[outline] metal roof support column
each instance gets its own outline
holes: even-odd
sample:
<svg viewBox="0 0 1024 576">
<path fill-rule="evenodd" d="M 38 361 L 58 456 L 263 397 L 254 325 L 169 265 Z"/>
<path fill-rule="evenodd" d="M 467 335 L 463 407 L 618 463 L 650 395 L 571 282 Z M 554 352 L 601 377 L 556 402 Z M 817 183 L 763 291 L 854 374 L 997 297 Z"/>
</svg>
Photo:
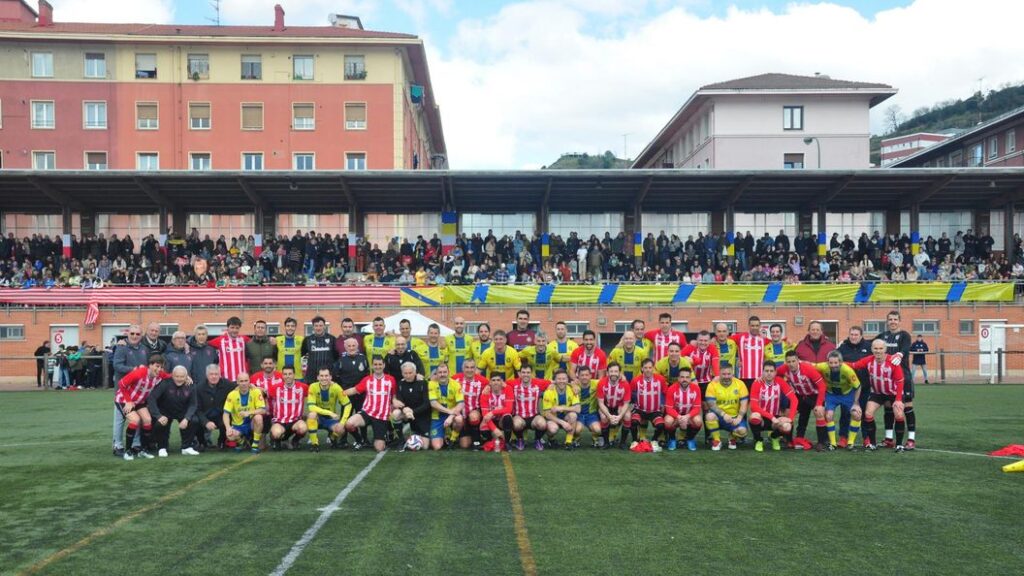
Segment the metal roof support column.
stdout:
<svg viewBox="0 0 1024 576">
<path fill-rule="evenodd" d="M 173 221 L 171 225 L 173 233 L 183 238 L 186 236 L 187 220 L 188 216 L 184 208 L 176 207 L 172 212 L 172 217 Z"/>
<path fill-rule="evenodd" d="M 549 232 L 550 220 L 550 197 L 553 184 L 553 178 L 548 178 L 542 200 L 536 214 L 536 228 L 535 232 L 538 236 Z"/>
<path fill-rule="evenodd" d="M 71 207 L 65 204 L 62 208 L 62 230 L 63 234 L 72 234 L 73 232 L 72 227 L 73 223 L 73 219 L 72 217 L 73 213 Z"/>
<path fill-rule="evenodd" d="M 1005 205 L 1003 209 L 1004 213 L 1004 250 L 1007 261 L 1012 265 L 1016 260 L 1017 256 L 1016 251 L 1016 246 L 1014 234 L 1016 204 L 1012 201 Z"/>
<path fill-rule="evenodd" d="M 161 235 L 166 234 L 168 230 L 168 216 L 169 212 L 166 206 L 161 205 L 158 210 L 158 238 L 160 234 Z"/>
</svg>

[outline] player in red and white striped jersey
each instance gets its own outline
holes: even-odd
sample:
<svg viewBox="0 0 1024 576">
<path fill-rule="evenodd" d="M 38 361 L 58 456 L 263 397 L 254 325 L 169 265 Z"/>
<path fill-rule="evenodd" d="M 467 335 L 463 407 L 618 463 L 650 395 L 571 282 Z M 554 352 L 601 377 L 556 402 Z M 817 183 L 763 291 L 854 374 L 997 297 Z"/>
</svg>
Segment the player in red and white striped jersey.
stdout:
<svg viewBox="0 0 1024 576">
<path fill-rule="evenodd" d="M 597 346 L 596 333 L 591 330 L 586 330 L 582 336 L 582 345 L 572 352 L 570 359 L 570 369 L 568 371 L 572 378 L 578 378 L 578 368 L 581 366 L 587 366 L 591 371 L 592 377 L 599 379 L 604 376 L 607 360 L 606 354 Z"/>
<path fill-rule="evenodd" d="M 493 440 L 493 452 L 499 452 L 504 449 L 505 440 L 511 435 L 512 427 L 512 416 L 514 400 L 511 387 L 507 386 L 501 373 L 492 374 L 488 385 L 480 395 L 480 408 L 482 415 L 480 427 L 490 433 Z"/>
<path fill-rule="evenodd" d="M 276 370 L 276 362 L 274 358 L 270 357 L 266 357 L 261 360 L 261 371 L 251 376 L 251 383 L 256 387 L 261 389 L 266 397 L 273 387 L 277 386 L 284 383 L 283 373 Z"/>
<path fill-rule="evenodd" d="M 220 368 L 221 366 L 222 377 L 230 381 L 237 381 L 237 374 L 248 371 L 246 353 L 246 344 L 249 339 L 245 336 L 239 335 L 242 323 L 238 317 L 230 317 L 227 322 L 227 332 L 208 341 L 209 345 L 218 350 Z"/>
<path fill-rule="evenodd" d="M 635 440 L 639 439 L 641 428 L 646 429 L 648 422 L 654 426 L 655 432 L 652 438 L 652 444 L 660 447 L 653 450 L 657 451 L 661 448 L 658 443 L 665 429 L 664 412 L 664 400 L 667 384 L 663 377 L 655 373 L 653 360 L 649 358 L 644 360 L 641 366 L 641 375 L 636 377 L 630 384 L 634 403 L 631 420 L 631 431 Z"/>
<path fill-rule="evenodd" d="M 675 450 L 677 443 L 677 429 L 685 429 L 685 439 L 688 450 L 695 451 L 697 447 L 695 438 L 697 433 L 703 426 L 702 411 L 703 397 L 698 384 L 692 380 L 693 373 L 689 366 L 682 366 L 679 371 L 678 382 L 670 386 L 666 392 L 665 407 L 666 412 L 665 427 L 669 438 L 667 446 L 669 450 Z"/>
<path fill-rule="evenodd" d="M 649 356 L 656 361 L 668 355 L 668 345 L 675 342 L 685 346 L 686 340 L 684 333 L 672 329 L 672 318 L 670 314 L 662 312 L 659 316 L 659 329 L 649 331 L 643 334 L 643 338 L 649 341 L 653 344 L 653 356 Z"/>
<path fill-rule="evenodd" d="M 764 337 L 761 333 L 761 322 L 758 316 L 750 316 L 748 320 L 748 333 L 735 333 L 729 337 L 737 344 L 738 376 L 749 388 L 755 379 L 761 376 L 765 347 L 770 344 L 770 339 Z"/>
<path fill-rule="evenodd" d="M 465 424 L 460 434 L 460 447 L 465 448 L 477 448 L 481 445 L 480 438 L 480 423 L 482 415 L 480 408 L 480 397 L 484 389 L 488 384 L 487 379 L 478 373 L 475 359 L 467 357 L 462 362 L 463 371 L 452 378 L 459 383 L 463 393 L 464 403 Z"/>
<path fill-rule="evenodd" d="M 622 368 L 617 362 L 612 362 L 607 367 L 606 376 L 598 381 L 597 398 L 603 444 L 603 448 L 607 449 L 611 447 L 610 433 L 613 428 L 621 427 L 620 447 L 628 448 L 628 433 L 631 420 L 631 386 L 622 376 Z"/>
<path fill-rule="evenodd" d="M 810 449 L 810 444 L 805 437 L 811 413 L 815 418 L 818 443 L 817 450 L 822 451 L 827 443 L 827 423 L 825 417 L 824 404 L 826 385 L 820 373 L 811 363 L 801 361 L 794 350 L 786 353 L 784 365 L 777 369 L 777 376 L 784 378 L 793 389 L 797 397 L 799 419 L 796 432 L 796 438 L 791 445 L 795 448 Z"/>
<path fill-rule="evenodd" d="M 720 375 L 720 366 L 719 352 L 717 347 L 711 346 L 711 334 L 707 330 L 703 330 L 698 333 L 695 344 L 685 345 L 681 351 L 681 355 L 690 359 L 694 372 L 694 379 L 700 387 L 703 395 L 709 382 Z"/>
<path fill-rule="evenodd" d="M 374 431 L 374 449 L 379 452 L 385 450 L 387 432 L 397 384 L 391 376 L 384 374 L 384 360 L 378 356 L 372 360 L 371 369 L 371 374 L 365 377 L 354 387 L 344 391 L 345 395 L 366 394 L 361 409 L 357 414 L 350 417 L 346 425 L 348 432 L 353 434 L 360 447 L 367 440 L 362 433 L 362 428 L 369 425 Z"/>
<path fill-rule="evenodd" d="M 171 375 L 163 370 L 164 358 L 160 355 L 149 356 L 147 365 L 139 367 L 127 373 L 118 383 L 118 389 L 115 395 L 115 406 L 124 414 L 127 426 L 124 460 L 133 460 L 136 455 L 150 459 L 154 457 L 149 451 L 152 440 L 152 418 L 146 403 L 150 394 L 157 384 Z M 131 448 L 140 425 L 142 429 L 140 450 L 136 452 Z"/>
<path fill-rule="evenodd" d="M 514 401 L 513 426 L 517 450 L 522 451 L 525 447 L 525 431 L 528 425 L 534 432 L 534 445 L 536 450 L 543 450 L 542 437 L 546 430 L 547 426 L 545 417 L 541 413 L 541 399 L 544 392 L 552 383 L 547 380 L 533 377 L 533 369 L 528 363 L 521 366 L 519 373 L 519 378 L 511 380 L 505 385 L 511 387 Z"/>
<path fill-rule="evenodd" d="M 895 417 L 895 451 L 902 452 L 906 449 L 902 444 L 905 419 L 903 396 L 904 392 L 904 373 L 895 356 L 886 354 L 886 340 L 876 339 L 871 344 L 872 355 L 848 365 L 857 370 L 866 369 L 871 383 L 871 392 L 865 412 L 864 433 L 868 440 L 866 447 L 870 450 L 878 449 L 875 442 L 876 426 L 874 415 L 880 406 L 892 407 Z"/>
<path fill-rule="evenodd" d="M 278 442 L 292 435 L 292 448 L 297 447 L 302 438 L 307 434 L 308 429 L 305 421 L 306 403 L 308 392 L 308 386 L 304 383 L 295 381 L 295 367 L 286 365 L 281 372 L 281 381 L 272 385 L 268 392 L 268 406 L 272 414 L 272 424 L 270 432 L 271 440 Z"/>
<path fill-rule="evenodd" d="M 777 368 L 772 360 L 762 362 L 762 375 L 754 381 L 750 390 L 751 406 L 750 423 L 755 442 L 755 451 L 763 452 L 762 432 L 767 429 L 771 430 L 772 450 L 781 450 L 779 438 L 791 434 L 793 419 L 797 410 L 798 402 L 795 392 L 786 380 L 777 376 Z M 782 413 L 782 397 L 788 400 L 788 410 Z"/>
</svg>

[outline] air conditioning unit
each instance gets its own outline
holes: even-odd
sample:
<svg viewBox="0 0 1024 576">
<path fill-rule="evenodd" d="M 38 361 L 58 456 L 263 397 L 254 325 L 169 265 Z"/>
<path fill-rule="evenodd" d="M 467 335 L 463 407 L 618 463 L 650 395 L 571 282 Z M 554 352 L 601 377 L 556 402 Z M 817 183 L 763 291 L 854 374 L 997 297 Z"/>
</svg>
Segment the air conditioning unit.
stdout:
<svg viewBox="0 0 1024 576">
<path fill-rule="evenodd" d="M 363 26 L 359 17 L 332 13 L 328 17 L 329 23 L 334 27 L 358 29 L 363 31 Z"/>
</svg>

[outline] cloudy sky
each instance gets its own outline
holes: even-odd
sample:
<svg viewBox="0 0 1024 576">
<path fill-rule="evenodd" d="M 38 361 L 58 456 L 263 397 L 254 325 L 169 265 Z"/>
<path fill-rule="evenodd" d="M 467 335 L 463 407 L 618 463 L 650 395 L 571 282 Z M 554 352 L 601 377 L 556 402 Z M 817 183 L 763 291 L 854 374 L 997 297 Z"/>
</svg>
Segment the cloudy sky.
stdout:
<svg viewBox="0 0 1024 576">
<path fill-rule="evenodd" d="M 872 112 L 872 133 L 882 131 L 884 107 L 897 103 L 907 115 L 920 107 L 1024 81 L 1024 58 L 1020 57 L 1020 23 L 1024 21 L 1024 0 L 844 0 L 791 2 L 767 0 L 221 0 L 221 24 L 272 24 L 274 3 L 283 4 L 289 24 L 324 25 L 330 12 L 359 15 L 368 29 L 414 33 L 425 39 L 435 93 L 441 108 L 451 167 L 459 169 L 492 168 L 536 168 L 552 162 L 565 152 L 599 153 L 608 150 L 634 157 L 696 88 L 708 83 L 767 72 L 811 75 L 817 71 L 841 79 L 889 83 L 901 92 Z M 119 21 L 200 24 L 213 14 L 209 0 L 52 0 L 57 21 Z"/>
</svg>

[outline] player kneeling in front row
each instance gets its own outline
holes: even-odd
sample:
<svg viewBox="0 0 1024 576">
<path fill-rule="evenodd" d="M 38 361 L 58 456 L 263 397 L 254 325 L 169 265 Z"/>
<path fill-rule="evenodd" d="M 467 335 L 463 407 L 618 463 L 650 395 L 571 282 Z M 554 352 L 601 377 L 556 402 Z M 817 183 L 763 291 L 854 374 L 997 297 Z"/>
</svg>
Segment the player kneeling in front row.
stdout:
<svg viewBox="0 0 1024 576">
<path fill-rule="evenodd" d="M 200 454 L 193 446 L 198 429 L 197 406 L 197 395 L 187 370 L 184 366 L 177 366 L 172 371 L 171 378 L 162 380 L 150 394 L 147 400 L 148 409 L 155 423 L 154 431 L 158 448 L 158 457 L 167 457 L 171 422 L 177 420 L 181 441 L 181 451 L 183 455 L 195 456 Z"/>
<path fill-rule="evenodd" d="M 620 431 L 620 448 L 629 449 L 628 433 L 631 422 L 631 386 L 622 375 L 621 366 L 616 362 L 607 364 L 606 376 L 599 381 L 597 394 L 598 408 L 600 415 L 600 424 L 603 449 L 611 448 L 612 442 L 610 434 L 617 429 Z"/>
<path fill-rule="evenodd" d="M 573 440 L 576 432 L 580 407 L 579 399 L 576 393 L 569 385 L 569 374 L 563 370 L 557 370 L 554 375 L 553 386 L 548 387 L 544 392 L 542 408 L 546 419 L 549 444 L 554 444 L 555 437 L 559 430 L 565 430 L 565 449 L 571 451 L 574 447 Z"/>
<path fill-rule="evenodd" d="M 431 417 L 430 441 L 432 450 L 440 450 L 446 447 L 453 448 L 464 424 L 463 414 L 464 398 L 459 382 L 449 378 L 449 368 L 446 362 L 437 365 L 433 373 L 434 379 L 428 383 L 428 394 L 432 410 Z"/>
<path fill-rule="evenodd" d="M 478 373 L 475 360 L 471 358 L 465 358 L 462 363 L 462 372 L 455 375 L 452 379 L 460 384 L 464 402 L 463 409 L 464 421 L 459 441 L 461 448 L 477 450 L 481 449 L 481 432 L 480 425 L 482 417 L 480 398 L 483 390 L 489 387 L 488 379 Z"/>
<path fill-rule="evenodd" d="M 795 392 L 786 380 L 777 376 L 777 369 L 773 360 L 764 360 L 761 377 L 754 380 L 750 394 L 751 411 L 750 424 L 755 443 L 754 450 L 763 453 L 764 447 L 762 432 L 769 429 L 773 451 L 781 450 L 780 436 L 785 436 L 790 442 L 793 425 L 793 420 L 798 408 L 798 402 Z M 782 414 L 782 400 L 784 396 L 788 403 L 788 412 Z"/>
<path fill-rule="evenodd" d="M 590 431 L 594 448 L 602 448 L 604 441 L 601 435 L 600 415 L 597 400 L 597 396 L 599 380 L 593 379 L 593 370 L 586 366 L 580 366 L 578 370 L 578 376 L 572 387 L 577 394 L 580 402 L 580 411 L 574 436 L 575 440 L 574 446 L 579 447 L 584 428 Z"/>
<path fill-rule="evenodd" d="M 286 365 L 281 371 L 282 381 L 271 385 L 268 391 L 268 404 L 271 409 L 270 441 L 275 449 L 280 449 L 282 441 L 291 438 L 290 448 L 294 449 L 298 447 L 302 439 L 307 433 L 308 427 L 304 418 L 307 411 L 307 401 L 309 390 L 305 383 L 295 381 L 295 367 Z"/>
<path fill-rule="evenodd" d="M 155 457 L 149 452 L 152 432 L 152 417 L 147 406 L 148 397 L 157 384 L 171 375 L 162 370 L 164 359 L 159 355 L 150 356 L 147 366 L 140 366 L 127 374 L 119 381 L 114 405 L 123 415 L 127 424 L 127 431 L 123 459 L 127 461 L 134 460 L 135 456 L 151 459 Z M 141 444 L 138 450 L 133 449 L 133 443 L 141 426 Z"/>
<path fill-rule="evenodd" d="M 733 368 L 731 364 L 723 363 L 720 368 L 720 375 L 708 384 L 705 400 L 708 406 L 708 413 L 706 417 L 706 423 L 712 437 L 712 450 L 717 451 L 721 450 L 720 428 L 730 432 L 728 446 L 730 450 L 736 449 L 737 441 L 747 437 L 748 426 L 745 417 L 749 399 L 748 390 L 743 382 L 733 377 Z"/>
<path fill-rule="evenodd" d="M 692 381 L 692 370 L 689 365 L 681 365 L 677 374 L 678 382 L 670 386 L 666 392 L 665 419 L 665 429 L 668 435 L 667 449 L 673 452 L 677 447 L 677 430 L 684 430 L 686 446 L 689 451 L 695 451 L 697 447 L 696 436 L 703 426 L 702 411 L 702 397 L 699 385 Z M 678 344 L 672 343 L 669 349 L 678 348 Z"/>
<path fill-rule="evenodd" d="M 384 373 L 384 359 L 375 355 L 371 362 L 371 374 L 365 377 L 354 387 L 344 390 L 345 396 L 352 396 L 358 394 L 365 394 L 361 410 L 349 418 L 344 428 L 356 438 L 352 450 L 359 450 L 369 441 L 362 432 L 363 428 L 369 426 L 373 431 L 374 437 L 373 444 L 374 448 L 378 453 L 383 451 L 387 448 L 385 438 L 396 389 L 396 382 L 391 376 Z"/>
<path fill-rule="evenodd" d="M 511 387 L 506 385 L 502 373 L 496 373 L 490 376 L 489 384 L 480 395 L 480 409 L 481 413 L 480 430 L 489 433 L 493 447 L 492 451 L 499 452 L 507 448 L 505 442 L 511 436 L 512 428 L 513 397 Z"/>
<path fill-rule="evenodd" d="M 316 383 L 309 387 L 306 403 L 307 415 L 306 425 L 310 438 L 310 451 L 319 452 L 319 438 L 318 431 L 322 429 L 327 430 L 331 448 L 339 448 L 343 447 L 342 443 L 346 435 L 346 425 L 352 412 L 352 403 L 339 384 L 333 382 L 331 371 L 327 366 L 318 370 Z"/>
<path fill-rule="evenodd" d="M 260 454 L 259 444 L 262 436 L 266 411 L 265 400 L 260 389 L 251 385 L 248 373 L 240 372 L 237 376 L 237 387 L 229 393 L 225 401 L 223 418 L 228 440 L 227 446 L 233 448 L 237 452 L 241 452 L 241 443 L 250 442 L 252 454 Z"/>
<path fill-rule="evenodd" d="M 552 382 L 534 377 L 533 367 L 525 362 L 519 370 L 519 378 L 512 380 L 507 384 L 511 387 L 514 400 L 513 430 L 516 437 L 516 449 L 520 451 L 525 450 L 525 438 L 527 426 L 534 431 L 534 446 L 537 451 L 544 450 L 542 438 L 547 431 L 547 420 L 541 412 L 542 397 Z"/>
<path fill-rule="evenodd" d="M 665 430 L 664 405 L 665 393 L 667 386 L 665 381 L 660 374 L 655 374 L 655 364 L 653 360 L 648 358 L 643 360 L 641 364 L 641 374 L 633 379 L 631 387 L 634 404 L 631 419 L 631 431 L 634 438 L 634 442 L 638 442 L 649 423 L 654 426 L 655 431 L 652 440 L 652 451 L 657 452 L 661 450 L 660 440 Z"/>
<path fill-rule="evenodd" d="M 431 403 L 429 397 L 429 386 L 418 373 L 417 365 L 412 362 L 404 362 L 401 366 L 402 379 L 397 382 L 395 397 L 393 401 L 392 420 L 394 424 L 396 436 L 395 445 L 402 445 L 401 452 L 407 449 L 418 450 L 429 445 L 429 440 L 431 424 Z M 410 426 L 411 435 L 407 444 L 403 433 L 404 423 Z"/>
</svg>

